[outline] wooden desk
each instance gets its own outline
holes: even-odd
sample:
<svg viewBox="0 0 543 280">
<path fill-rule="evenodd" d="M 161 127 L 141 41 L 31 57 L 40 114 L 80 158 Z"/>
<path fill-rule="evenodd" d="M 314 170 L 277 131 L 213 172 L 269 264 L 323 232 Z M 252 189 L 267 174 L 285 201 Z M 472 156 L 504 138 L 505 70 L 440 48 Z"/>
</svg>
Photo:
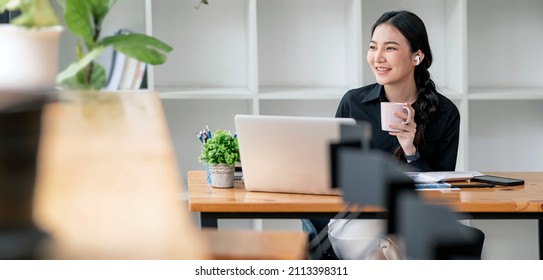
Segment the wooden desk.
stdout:
<svg viewBox="0 0 543 280">
<path fill-rule="evenodd" d="M 265 231 L 261 232 L 249 231 L 221 231 L 206 229 L 201 230 L 208 242 L 213 258 L 219 260 L 298 260 L 307 259 L 307 234 L 299 231 Z"/>
<path fill-rule="evenodd" d="M 223 189 L 209 188 L 205 181 L 205 171 L 188 171 L 189 211 L 200 212 L 202 227 L 217 227 L 217 219 L 224 218 L 331 218 L 345 207 L 340 196 L 310 195 L 255 192 L 249 192 L 245 190 L 242 183 L 237 182 L 235 187 L 231 189 Z M 467 214 L 473 219 L 538 219 L 539 243 L 539 251 L 540 259 L 543 255 L 543 172 L 483 172 L 493 175 L 524 179 L 524 186 L 453 190 L 449 191 L 434 191 L 420 192 L 422 196 L 430 202 L 446 205 L 455 211 Z M 382 217 L 383 210 L 376 207 L 364 207 L 357 210 L 360 218 L 375 218 Z"/>
<path fill-rule="evenodd" d="M 210 257 L 206 242 L 195 228 L 184 203 L 177 198 L 182 186 L 171 141 L 159 97 L 153 93 L 96 93 L 64 92 L 59 95 L 60 101 L 48 104 L 43 115 L 43 127 L 40 146 L 38 178 L 34 205 L 34 217 L 38 224 L 51 235 L 53 241 L 52 258 L 69 259 L 205 259 Z"/>
</svg>

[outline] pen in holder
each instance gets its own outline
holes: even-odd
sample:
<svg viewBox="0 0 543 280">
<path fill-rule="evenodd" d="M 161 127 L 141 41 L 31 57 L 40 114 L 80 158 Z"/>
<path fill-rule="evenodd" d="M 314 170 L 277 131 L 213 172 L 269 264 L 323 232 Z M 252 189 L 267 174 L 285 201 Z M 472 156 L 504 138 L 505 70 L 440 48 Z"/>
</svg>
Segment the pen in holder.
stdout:
<svg viewBox="0 0 543 280">
<path fill-rule="evenodd" d="M 202 144 L 206 143 L 209 138 L 210 140 L 211 136 L 211 130 L 210 132 L 209 127 L 206 123 L 206 128 L 202 130 L 201 130 L 197 133 L 197 137 Z M 208 186 L 211 186 L 212 184 L 211 178 L 211 174 L 209 170 L 209 163 L 207 162 L 205 163 L 206 171 L 206 182 Z"/>
</svg>

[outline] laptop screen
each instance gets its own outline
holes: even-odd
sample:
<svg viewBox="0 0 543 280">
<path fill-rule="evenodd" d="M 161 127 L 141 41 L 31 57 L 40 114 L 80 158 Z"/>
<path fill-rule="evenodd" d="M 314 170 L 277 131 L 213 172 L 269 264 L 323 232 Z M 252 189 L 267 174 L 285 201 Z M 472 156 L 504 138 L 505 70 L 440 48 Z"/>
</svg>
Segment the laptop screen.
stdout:
<svg viewBox="0 0 543 280">
<path fill-rule="evenodd" d="M 330 144 L 339 140 L 341 124 L 355 125 L 355 121 L 351 119 L 314 117 L 280 116 L 246 115 L 235 115 L 235 121 L 238 138 L 245 188 L 252 191 L 322 194 L 339 194 L 339 190 L 332 190 L 330 163 Z"/>
</svg>

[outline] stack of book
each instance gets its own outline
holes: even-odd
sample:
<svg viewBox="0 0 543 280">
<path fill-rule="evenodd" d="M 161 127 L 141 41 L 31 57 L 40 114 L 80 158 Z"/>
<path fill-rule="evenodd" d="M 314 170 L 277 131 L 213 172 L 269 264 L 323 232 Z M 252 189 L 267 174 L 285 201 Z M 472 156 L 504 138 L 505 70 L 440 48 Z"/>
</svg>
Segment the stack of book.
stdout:
<svg viewBox="0 0 543 280">
<path fill-rule="evenodd" d="M 114 50 L 108 80 L 106 84 L 106 90 L 137 90 L 146 87 L 146 71 L 147 65 L 133 58 L 129 57 L 122 53 Z M 122 29 L 116 33 L 118 34 L 129 33 L 129 31 Z"/>
</svg>

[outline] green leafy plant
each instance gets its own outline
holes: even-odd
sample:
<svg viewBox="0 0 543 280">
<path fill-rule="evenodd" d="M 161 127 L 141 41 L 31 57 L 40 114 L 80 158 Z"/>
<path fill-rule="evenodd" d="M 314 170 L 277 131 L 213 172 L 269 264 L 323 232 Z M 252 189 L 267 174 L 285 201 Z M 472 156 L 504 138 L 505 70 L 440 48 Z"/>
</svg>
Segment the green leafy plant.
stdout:
<svg viewBox="0 0 543 280">
<path fill-rule="evenodd" d="M 69 88 L 90 89 L 102 89 L 106 82 L 106 77 L 104 68 L 99 64 L 94 61 L 107 47 L 112 47 L 117 51 L 144 63 L 152 65 L 158 65 L 166 62 L 166 54 L 170 52 L 173 48 L 167 44 L 151 36 L 136 33 L 124 34 L 120 34 L 101 38 L 102 24 L 108 13 L 117 1 L 113 0 L 58 0 L 64 11 L 64 20 L 67 27 L 78 39 L 76 47 L 76 62 L 72 63 L 69 67 L 57 75 L 57 83 L 61 84 Z"/>
<path fill-rule="evenodd" d="M 15 18 L 11 21 L 11 24 L 22 26 L 29 28 L 59 25 L 59 20 L 51 5 L 49 0 L 0 0 L 0 14 L 5 10 L 12 11 L 20 11 L 20 15 Z"/>
<path fill-rule="evenodd" d="M 226 164 L 232 166 L 234 166 L 240 159 L 238 143 L 238 139 L 231 134 L 231 133 L 224 130 L 217 130 L 212 137 L 202 144 L 202 150 L 198 160 L 201 162 L 205 162 L 209 164 Z"/>
</svg>

